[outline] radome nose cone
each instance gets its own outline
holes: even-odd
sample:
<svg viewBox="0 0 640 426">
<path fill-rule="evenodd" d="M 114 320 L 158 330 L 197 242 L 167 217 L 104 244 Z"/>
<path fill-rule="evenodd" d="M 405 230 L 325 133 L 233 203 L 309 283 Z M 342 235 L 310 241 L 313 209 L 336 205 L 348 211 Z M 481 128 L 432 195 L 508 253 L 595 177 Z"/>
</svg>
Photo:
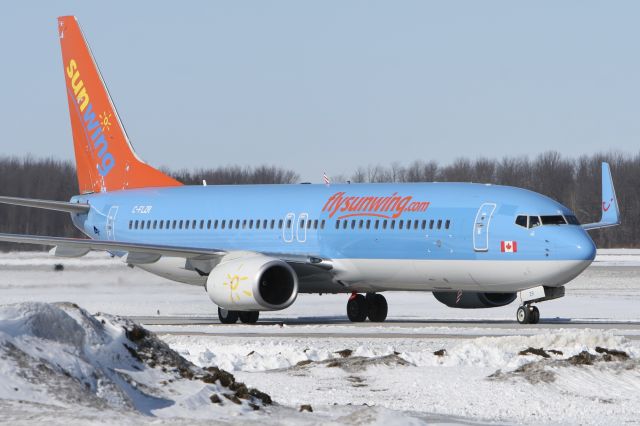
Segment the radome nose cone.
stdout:
<svg viewBox="0 0 640 426">
<path fill-rule="evenodd" d="M 582 259 L 591 261 L 595 259 L 596 253 L 596 247 L 593 241 L 587 232 L 581 229 L 577 233 L 576 237 L 576 241 L 575 245 L 579 258 Z"/>
</svg>

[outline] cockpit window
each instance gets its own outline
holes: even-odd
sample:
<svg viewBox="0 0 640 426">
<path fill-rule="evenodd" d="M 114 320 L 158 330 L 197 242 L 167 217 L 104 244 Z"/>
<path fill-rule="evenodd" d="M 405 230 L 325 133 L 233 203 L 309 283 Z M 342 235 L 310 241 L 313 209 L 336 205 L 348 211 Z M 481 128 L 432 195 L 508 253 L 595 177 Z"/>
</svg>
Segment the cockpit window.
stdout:
<svg viewBox="0 0 640 426">
<path fill-rule="evenodd" d="M 528 227 L 530 228 L 534 228 L 539 226 L 541 225 L 540 218 L 537 216 L 529 216 L 529 223 Z"/>
<path fill-rule="evenodd" d="M 580 225 L 580 223 L 576 216 L 572 215 L 567 215 L 565 217 L 567 221 L 570 225 Z"/>
<path fill-rule="evenodd" d="M 518 215 L 520 216 L 517 216 L 515 223 L 518 225 L 526 228 L 527 226 L 527 216 L 523 215 Z"/>
<path fill-rule="evenodd" d="M 551 216 L 541 216 L 543 226 L 544 225 L 563 225 L 567 223 L 563 215 L 553 215 Z"/>
</svg>

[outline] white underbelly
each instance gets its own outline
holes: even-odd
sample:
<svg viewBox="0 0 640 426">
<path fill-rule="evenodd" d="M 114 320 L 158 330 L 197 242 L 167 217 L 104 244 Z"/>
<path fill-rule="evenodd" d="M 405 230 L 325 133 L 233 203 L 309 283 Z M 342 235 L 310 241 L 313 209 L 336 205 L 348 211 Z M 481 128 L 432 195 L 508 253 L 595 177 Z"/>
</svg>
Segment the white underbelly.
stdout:
<svg viewBox="0 0 640 426">
<path fill-rule="evenodd" d="M 425 290 L 423 291 L 458 289 L 473 291 L 516 291 L 540 285 L 557 286 L 565 284 L 581 273 L 592 262 L 577 260 L 513 261 L 485 260 L 410 260 L 388 259 L 340 259 L 333 262 L 336 279 L 348 284 L 369 287 L 374 290 Z"/>
</svg>

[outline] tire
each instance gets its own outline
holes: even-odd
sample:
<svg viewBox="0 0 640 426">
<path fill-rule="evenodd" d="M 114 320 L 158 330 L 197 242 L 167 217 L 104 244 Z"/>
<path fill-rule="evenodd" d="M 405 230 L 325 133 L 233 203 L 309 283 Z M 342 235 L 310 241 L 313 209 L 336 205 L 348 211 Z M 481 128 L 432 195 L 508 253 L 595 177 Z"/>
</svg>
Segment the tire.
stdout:
<svg viewBox="0 0 640 426">
<path fill-rule="evenodd" d="M 245 324 L 254 324 L 258 321 L 260 312 L 258 311 L 242 311 L 238 313 L 240 321 Z"/>
<path fill-rule="evenodd" d="M 530 317 L 530 323 L 533 324 L 538 324 L 540 319 L 540 313 L 538 308 L 534 306 L 531 308 Z"/>
<path fill-rule="evenodd" d="M 529 324 L 530 322 L 531 315 L 529 309 L 525 306 L 521 306 L 517 309 L 517 313 L 516 318 L 519 324 Z"/>
<path fill-rule="evenodd" d="M 368 317 L 370 321 L 375 322 L 382 322 L 386 320 L 388 309 L 388 305 L 385 297 L 379 294 L 375 294 L 369 297 L 368 304 Z"/>
<path fill-rule="evenodd" d="M 347 304 L 347 315 L 350 321 L 355 322 L 363 322 L 366 320 L 368 312 L 368 305 L 366 300 L 364 296 L 359 294 L 354 297 L 350 298 Z"/>
<path fill-rule="evenodd" d="M 238 312 L 236 311 L 227 310 L 222 308 L 218 307 L 218 317 L 221 323 L 224 324 L 233 324 L 237 322 L 239 317 Z"/>
</svg>

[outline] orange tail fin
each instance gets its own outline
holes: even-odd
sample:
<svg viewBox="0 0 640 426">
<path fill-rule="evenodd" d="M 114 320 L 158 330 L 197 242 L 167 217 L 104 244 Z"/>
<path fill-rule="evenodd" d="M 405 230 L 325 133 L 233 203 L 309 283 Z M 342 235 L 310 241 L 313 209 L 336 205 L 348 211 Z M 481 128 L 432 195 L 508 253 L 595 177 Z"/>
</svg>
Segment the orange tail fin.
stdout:
<svg viewBox="0 0 640 426">
<path fill-rule="evenodd" d="M 80 193 L 112 191 L 116 190 L 150 187 L 179 186 L 181 183 L 143 162 L 134 152 L 91 52 L 84 38 L 76 18 L 72 16 L 58 17 L 58 23 L 73 137 Z"/>
</svg>

